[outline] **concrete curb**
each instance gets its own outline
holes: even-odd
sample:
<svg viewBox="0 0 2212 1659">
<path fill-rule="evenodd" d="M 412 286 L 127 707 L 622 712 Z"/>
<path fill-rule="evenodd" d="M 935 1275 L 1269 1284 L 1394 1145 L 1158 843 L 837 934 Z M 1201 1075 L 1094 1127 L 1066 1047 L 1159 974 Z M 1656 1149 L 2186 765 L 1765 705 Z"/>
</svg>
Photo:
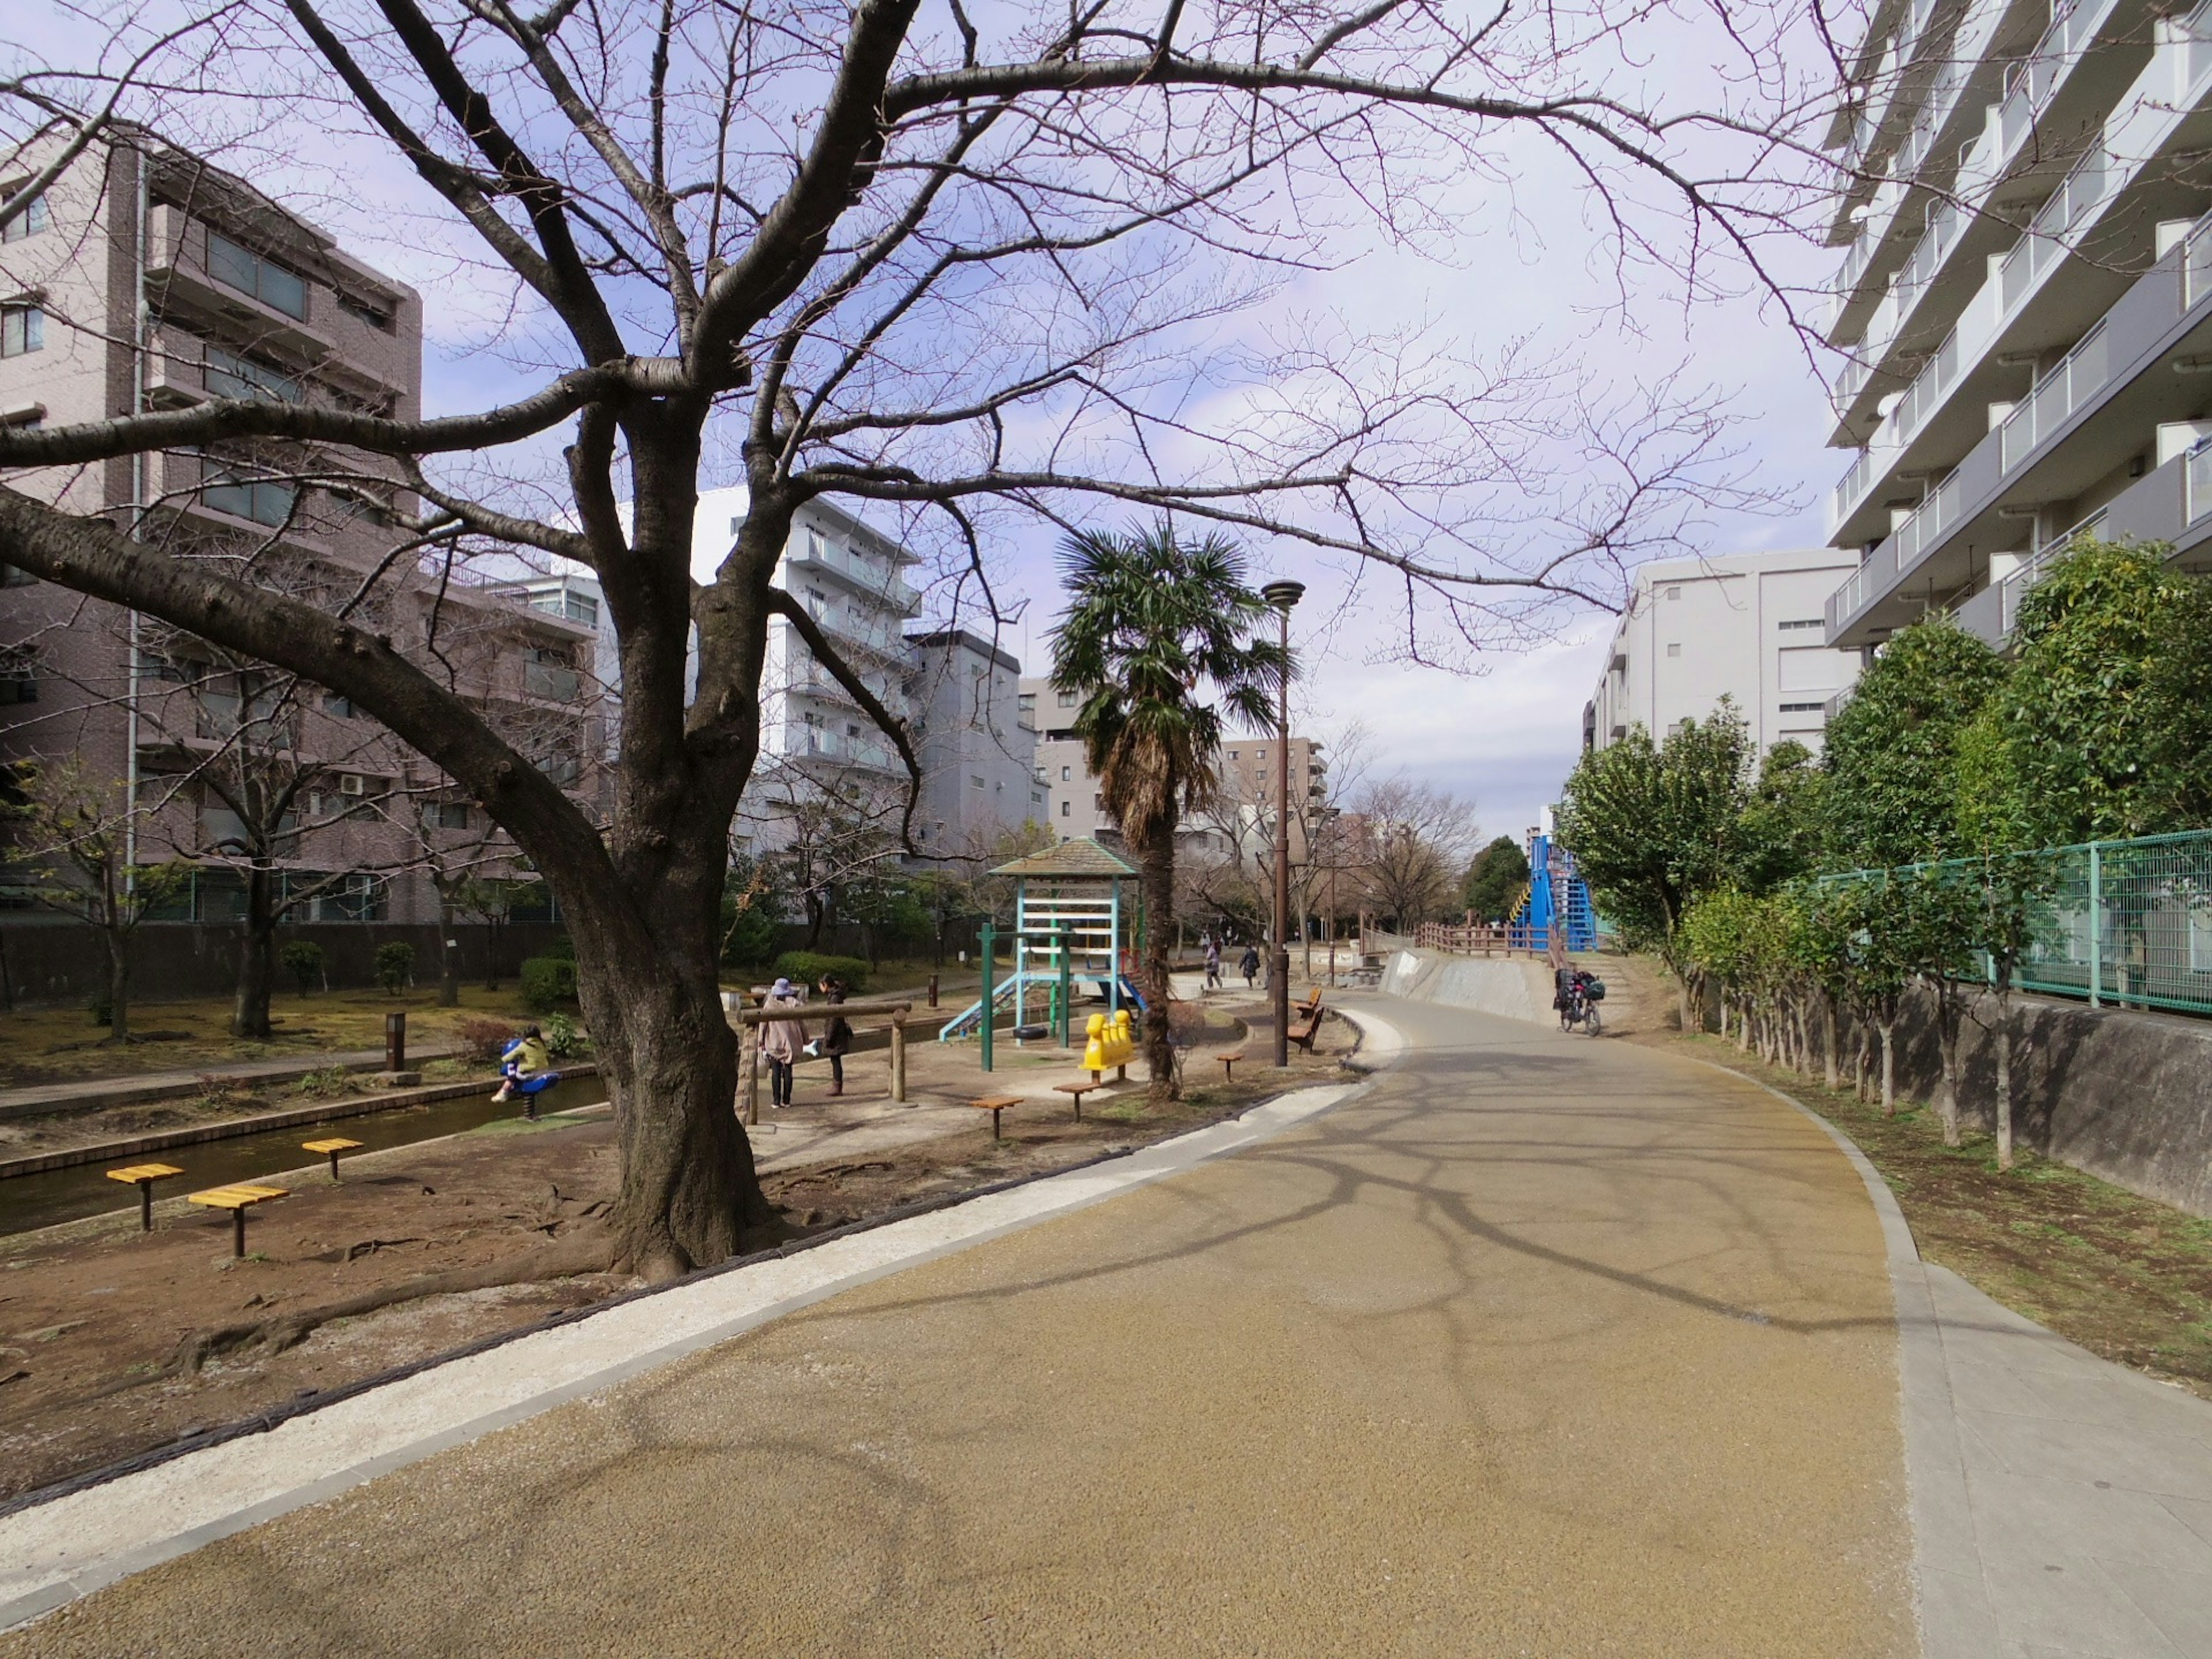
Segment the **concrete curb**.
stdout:
<svg viewBox="0 0 2212 1659">
<path fill-rule="evenodd" d="M 0 1518 L 0 1631 L 12 1628 L 118 1579 L 438 1453 L 719 1344 L 846 1291 L 1104 1200 L 1263 1141 L 1356 1098 L 1372 1085 L 1363 1082 L 1297 1090 L 1224 1121 L 1121 1157 L 821 1243 L 819 1248 L 675 1285 L 404 1377 L 281 1423 L 267 1433 L 232 1439 Z M 1396 1052 L 1404 1043 L 1386 1021 L 1367 1014 L 1368 1027 Z"/>
</svg>

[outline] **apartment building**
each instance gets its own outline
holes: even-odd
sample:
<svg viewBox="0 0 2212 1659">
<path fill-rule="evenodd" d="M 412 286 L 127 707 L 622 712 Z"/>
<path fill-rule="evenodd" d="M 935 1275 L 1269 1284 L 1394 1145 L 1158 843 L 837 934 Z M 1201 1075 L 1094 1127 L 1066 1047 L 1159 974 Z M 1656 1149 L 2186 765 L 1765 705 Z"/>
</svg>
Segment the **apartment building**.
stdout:
<svg viewBox="0 0 2212 1659">
<path fill-rule="evenodd" d="M 422 304 L 415 291 L 345 254 L 328 236 L 203 161 L 126 130 L 89 149 L 0 229 L 0 422 L 64 424 L 229 397 L 333 404 L 414 419 L 421 410 Z M 213 922 L 234 917 L 249 825 L 238 809 L 246 795 L 285 802 L 278 860 L 288 890 L 315 893 L 295 920 L 437 921 L 439 912 L 420 857 L 497 841 L 481 812 L 386 732 L 345 702 L 153 622 L 0 568 L 0 762 L 75 760 L 137 811 L 139 860 L 185 858 L 196 869 L 173 919 Z M 416 503 L 392 461 L 339 447 L 255 441 L 9 476 L 8 483 L 81 514 L 109 514 L 144 540 L 198 555 L 251 556 L 258 579 L 323 605 L 349 599 L 398 544 Z M 465 688 L 520 750 L 568 786 L 588 787 L 590 629 L 401 562 L 376 584 L 359 614 L 411 647 L 435 642 Z"/>
<path fill-rule="evenodd" d="M 2139 1 L 1885 0 L 1856 57 L 1850 106 L 1827 137 L 1860 176 L 1831 224 L 1831 241 L 1845 250 L 1826 321 L 1827 338 L 1846 354 L 1831 441 L 1855 452 L 1829 500 L 1831 540 L 1859 562 L 1826 604 L 1826 643 L 1867 650 L 1930 610 L 1946 610 L 1994 644 L 2011 633 L 2020 599 L 2057 552 L 2081 536 L 2166 542 L 2193 568 L 2212 556 L 2212 177 L 2203 159 L 2212 129 L 2212 6 L 2181 11 Z"/>
<path fill-rule="evenodd" d="M 1085 760 L 1084 744 L 1073 730 L 1080 697 L 1055 689 L 1048 678 L 1022 679 L 1018 696 L 1023 712 L 1036 723 L 1036 780 L 1048 792 L 1047 823 L 1062 840 L 1120 836 Z M 1178 845 L 1196 854 L 1228 859 L 1272 845 L 1277 784 L 1273 738 L 1234 737 L 1224 742 L 1217 758 L 1222 787 L 1214 806 L 1181 826 Z M 1319 741 L 1293 735 L 1290 741 L 1292 859 L 1303 863 L 1310 826 L 1327 794 L 1327 766 Z"/>
<path fill-rule="evenodd" d="M 764 853 L 790 843 L 801 808 L 829 789 L 895 826 L 890 802 L 906 787 L 905 764 L 860 704 L 814 656 L 796 628 L 782 617 L 771 617 L 763 678 L 760 757 L 739 809 L 738 842 L 741 849 Z M 772 583 L 795 596 L 872 695 L 893 717 L 912 720 L 905 627 L 920 612 L 921 595 L 903 577 L 920 560 L 900 544 L 825 501 L 815 499 L 799 507 Z M 695 512 L 692 551 L 694 574 L 707 579 L 722 562 L 748 512 L 749 492 L 740 486 L 702 492 Z"/>
<path fill-rule="evenodd" d="M 1638 724 L 1658 740 L 1686 720 L 1705 720 L 1723 696 L 1734 699 L 1760 752 L 1786 738 L 1820 750 L 1829 705 L 1857 678 L 1861 653 L 1827 644 L 1824 605 L 1837 586 L 1858 567 L 1850 554 L 1831 548 L 1654 562 L 1638 568 L 1584 718 L 1584 749 L 1607 748 Z"/>
<path fill-rule="evenodd" d="M 924 782 L 916 822 L 916 841 L 928 852 L 940 859 L 975 860 L 988 856 L 1007 832 L 1049 817 L 1048 791 L 1035 772 L 1036 732 L 1018 696 L 1019 660 L 992 642 L 964 629 L 938 629 L 909 635 L 908 694 Z"/>
</svg>

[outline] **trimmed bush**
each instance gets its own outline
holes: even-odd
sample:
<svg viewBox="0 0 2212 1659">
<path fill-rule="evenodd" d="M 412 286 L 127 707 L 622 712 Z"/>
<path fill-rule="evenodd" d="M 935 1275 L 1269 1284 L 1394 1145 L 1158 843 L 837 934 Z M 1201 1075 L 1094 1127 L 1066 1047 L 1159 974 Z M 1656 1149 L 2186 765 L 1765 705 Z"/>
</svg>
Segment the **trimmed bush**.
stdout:
<svg viewBox="0 0 2212 1659">
<path fill-rule="evenodd" d="M 574 961 L 549 955 L 526 959 L 520 969 L 520 994 L 526 1006 L 534 1013 L 547 1014 L 575 1002 L 577 993 L 577 973 Z"/>
<path fill-rule="evenodd" d="M 413 945 L 400 940 L 380 945 L 375 951 L 374 971 L 377 982 L 395 996 L 410 982 L 416 953 Z"/>
<path fill-rule="evenodd" d="M 293 975 L 302 995 L 309 994 L 315 981 L 323 976 L 325 966 L 325 954 L 322 946 L 312 940 L 299 939 L 285 944 L 280 953 L 280 962 L 284 969 Z"/>
<path fill-rule="evenodd" d="M 564 1013 L 556 1012 L 548 1016 L 544 1022 L 542 1035 L 550 1056 L 556 1059 L 568 1058 L 580 1052 L 582 1042 L 575 1021 Z"/>
<path fill-rule="evenodd" d="M 774 964 L 776 974 L 791 979 L 795 983 L 812 988 L 826 975 L 842 981 L 848 992 L 856 995 L 865 991 L 871 968 L 864 959 L 795 950 L 780 954 Z"/>
</svg>

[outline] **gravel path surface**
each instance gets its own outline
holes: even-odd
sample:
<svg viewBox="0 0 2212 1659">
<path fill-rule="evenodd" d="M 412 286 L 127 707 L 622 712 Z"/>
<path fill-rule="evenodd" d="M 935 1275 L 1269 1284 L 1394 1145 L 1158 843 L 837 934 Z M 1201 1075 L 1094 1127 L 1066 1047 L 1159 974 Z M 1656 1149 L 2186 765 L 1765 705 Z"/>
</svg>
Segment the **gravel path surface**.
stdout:
<svg viewBox="0 0 2212 1659">
<path fill-rule="evenodd" d="M 0 1642 L 0 1654 L 1020 1655 L 1853 1656 L 1915 1654 L 1893 1313 L 1881 1237 L 1856 1172 L 1819 1129 L 1753 1086 L 1649 1051 L 1452 1011 L 1389 1003 L 1411 1047 L 1362 1098 L 1248 1152 L 839 1296 L 757 1332 L 122 1582 Z"/>
</svg>

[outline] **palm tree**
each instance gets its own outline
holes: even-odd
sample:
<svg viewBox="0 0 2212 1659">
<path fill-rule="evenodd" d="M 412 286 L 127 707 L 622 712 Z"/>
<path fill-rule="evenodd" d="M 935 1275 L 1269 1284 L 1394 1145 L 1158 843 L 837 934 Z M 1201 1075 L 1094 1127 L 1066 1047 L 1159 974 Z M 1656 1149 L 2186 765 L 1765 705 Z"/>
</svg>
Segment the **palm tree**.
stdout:
<svg viewBox="0 0 2212 1659">
<path fill-rule="evenodd" d="M 1273 700 L 1291 665 L 1288 653 L 1264 631 L 1271 610 L 1249 583 L 1243 554 L 1218 534 L 1188 545 L 1164 522 L 1142 532 L 1081 532 L 1063 543 L 1060 563 L 1071 600 L 1054 638 L 1053 684 L 1084 698 L 1074 725 L 1107 808 L 1139 860 L 1146 925 L 1140 980 L 1146 1004 L 1144 1036 L 1154 1102 L 1171 1101 L 1176 1094 L 1169 1012 L 1169 942 L 1174 935 L 1175 833 L 1182 816 L 1209 803 L 1218 787 L 1217 762 L 1226 714 L 1252 730 L 1270 728 Z"/>
</svg>

